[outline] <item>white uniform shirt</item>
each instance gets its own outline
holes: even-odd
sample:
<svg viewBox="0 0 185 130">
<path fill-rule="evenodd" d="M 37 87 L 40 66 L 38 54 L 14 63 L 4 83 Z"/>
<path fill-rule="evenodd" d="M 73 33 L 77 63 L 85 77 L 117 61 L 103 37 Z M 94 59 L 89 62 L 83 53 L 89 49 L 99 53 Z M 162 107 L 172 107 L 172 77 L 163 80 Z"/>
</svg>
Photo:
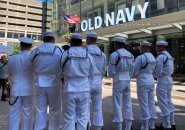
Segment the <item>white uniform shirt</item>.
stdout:
<svg viewBox="0 0 185 130">
<path fill-rule="evenodd" d="M 8 74 L 11 78 L 12 76 L 12 84 L 13 82 L 11 89 L 11 95 L 14 96 L 29 96 L 34 94 L 34 73 L 32 64 L 29 59 L 30 55 L 30 52 L 28 51 L 23 51 L 19 54 L 13 55 L 9 57 L 8 64 L 7 69 L 8 67 Z"/>
<path fill-rule="evenodd" d="M 137 84 L 138 86 L 149 85 L 154 85 L 154 79 L 153 74 L 155 67 L 155 59 L 153 55 L 149 52 L 146 52 L 142 54 L 137 57 L 135 61 L 134 70 L 134 76 L 136 76 L 137 80 Z"/>
<path fill-rule="evenodd" d="M 33 62 L 35 75 L 36 75 L 36 86 L 41 87 L 53 87 L 58 86 L 61 82 L 60 83 L 61 77 L 61 71 L 60 61 L 62 54 L 63 50 L 60 50 L 60 48 L 51 43 L 44 43 L 37 48 L 31 53 L 30 60 Z"/>
<path fill-rule="evenodd" d="M 174 62 L 173 64 L 174 58 L 166 51 L 162 51 L 164 52 L 161 52 L 158 56 L 156 60 L 156 67 L 154 73 L 154 75 L 157 79 L 158 84 L 172 84 L 173 82 L 173 80 L 171 76 L 173 74 L 174 70 Z"/>
<path fill-rule="evenodd" d="M 109 76 L 113 77 L 113 82 L 124 81 L 129 81 L 132 77 L 133 73 L 134 59 L 133 55 L 128 51 L 122 48 L 123 49 L 119 49 L 111 54 L 109 64 L 109 68 L 108 70 Z"/>
<path fill-rule="evenodd" d="M 93 83 L 91 84 L 96 84 L 101 83 L 102 79 L 104 76 L 106 72 L 106 59 L 105 55 L 100 49 L 97 45 L 93 44 L 91 45 L 87 45 L 86 49 L 89 54 L 93 57 L 95 64 L 96 69 L 94 71 L 94 76 Z"/>
<path fill-rule="evenodd" d="M 61 61 L 62 71 L 62 75 L 64 80 L 63 91 L 66 92 L 81 92 L 90 91 L 90 85 L 89 80 L 92 80 L 94 75 L 94 61 L 92 57 L 88 54 L 86 50 L 80 47 L 71 47 L 70 49 L 64 52 Z"/>
</svg>

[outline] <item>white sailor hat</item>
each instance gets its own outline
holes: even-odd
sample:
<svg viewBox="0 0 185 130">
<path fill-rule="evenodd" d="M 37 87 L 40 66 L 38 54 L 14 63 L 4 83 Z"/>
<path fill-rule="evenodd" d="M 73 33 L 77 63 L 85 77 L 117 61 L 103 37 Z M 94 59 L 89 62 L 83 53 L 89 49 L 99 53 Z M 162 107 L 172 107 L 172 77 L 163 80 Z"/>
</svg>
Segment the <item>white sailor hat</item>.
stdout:
<svg viewBox="0 0 185 130">
<path fill-rule="evenodd" d="M 124 37 L 120 36 L 116 36 L 114 41 L 122 43 L 126 43 L 126 39 Z"/>
<path fill-rule="evenodd" d="M 82 37 L 80 33 L 73 33 L 70 37 L 70 39 L 81 39 L 82 41 Z"/>
<path fill-rule="evenodd" d="M 87 35 L 87 37 L 96 38 L 97 38 L 97 33 L 95 32 L 88 32 Z"/>
<path fill-rule="evenodd" d="M 26 37 L 20 37 L 18 40 L 23 43 L 26 44 L 30 44 L 31 45 L 35 42 L 31 39 Z"/>
<path fill-rule="evenodd" d="M 156 45 L 163 46 L 168 46 L 168 42 L 161 40 L 162 41 L 158 41 L 156 44 Z"/>
<path fill-rule="evenodd" d="M 47 32 L 43 34 L 43 37 L 51 37 L 55 38 L 57 36 L 52 32 Z"/>
<path fill-rule="evenodd" d="M 140 44 L 140 46 L 151 46 L 153 44 L 147 41 L 142 41 Z"/>
</svg>

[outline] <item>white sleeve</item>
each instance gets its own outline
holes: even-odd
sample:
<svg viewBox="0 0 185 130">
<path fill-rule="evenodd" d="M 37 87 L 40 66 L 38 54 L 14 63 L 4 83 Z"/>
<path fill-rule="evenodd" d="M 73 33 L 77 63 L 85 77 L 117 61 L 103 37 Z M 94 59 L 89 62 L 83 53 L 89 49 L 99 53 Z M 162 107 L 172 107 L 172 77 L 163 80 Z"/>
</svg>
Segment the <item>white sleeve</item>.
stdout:
<svg viewBox="0 0 185 130">
<path fill-rule="evenodd" d="M 162 55 L 159 55 L 156 60 L 156 64 L 154 72 L 154 77 L 156 78 L 162 75 L 163 68 L 163 64 L 164 60 Z"/>
<path fill-rule="evenodd" d="M 137 77 L 139 73 L 141 66 L 141 56 L 138 56 L 135 61 L 134 67 L 133 76 Z"/>
<path fill-rule="evenodd" d="M 114 53 L 110 55 L 110 58 L 108 68 L 108 75 L 112 77 L 114 77 L 116 74 L 116 63 L 118 59 L 118 55 L 117 55 Z"/>
</svg>

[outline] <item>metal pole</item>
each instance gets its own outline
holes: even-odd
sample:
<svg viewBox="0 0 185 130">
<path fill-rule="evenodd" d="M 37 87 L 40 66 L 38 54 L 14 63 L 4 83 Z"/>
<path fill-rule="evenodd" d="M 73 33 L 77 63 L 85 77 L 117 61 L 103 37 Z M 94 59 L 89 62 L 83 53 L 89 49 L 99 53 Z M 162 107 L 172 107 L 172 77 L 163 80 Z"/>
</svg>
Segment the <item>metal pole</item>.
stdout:
<svg viewBox="0 0 185 130">
<path fill-rule="evenodd" d="M 81 0 L 79 1 L 80 3 L 80 21 L 82 18 L 82 13 L 81 4 Z M 79 31 L 81 32 L 81 27 L 79 27 Z"/>
<path fill-rule="evenodd" d="M 92 0 L 92 19 L 95 19 L 94 18 L 94 0 Z M 95 20 L 93 20 L 93 21 L 94 21 Z M 93 24 L 94 24 L 94 23 L 93 22 Z"/>
<path fill-rule="evenodd" d="M 42 5 L 42 34 L 46 32 L 46 28 L 47 14 L 47 9 L 46 11 L 47 7 L 47 2 L 43 2 Z"/>
</svg>

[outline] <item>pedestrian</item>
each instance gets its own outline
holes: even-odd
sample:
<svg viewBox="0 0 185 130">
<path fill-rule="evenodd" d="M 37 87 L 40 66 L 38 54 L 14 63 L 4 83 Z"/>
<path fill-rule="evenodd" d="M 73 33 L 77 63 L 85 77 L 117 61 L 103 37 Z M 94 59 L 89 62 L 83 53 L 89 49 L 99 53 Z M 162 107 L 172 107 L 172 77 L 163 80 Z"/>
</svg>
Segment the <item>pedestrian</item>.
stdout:
<svg viewBox="0 0 185 130">
<path fill-rule="evenodd" d="M 20 122 L 22 119 L 22 123 L 21 130 L 33 130 L 33 121 L 32 117 L 33 113 L 34 97 L 34 83 L 35 75 L 34 77 L 33 67 L 29 59 L 30 55 L 30 54 L 29 50 L 32 48 L 32 44 L 35 42 L 31 39 L 26 37 L 19 37 L 21 52 L 18 54 L 10 56 L 8 61 L 7 70 L 9 82 L 11 87 L 9 105 L 10 103 L 10 110 L 8 119 L 9 121 L 8 126 L 8 130 L 20 130 Z"/>
<path fill-rule="evenodd" d="M 123 113 L 124 119 L 126 126 L 125 130 L 131 130 L 132 128 L 133 113 L 132 112 L 132 104 L 130 92 L 130 81 L 133 73 L 134 59 L 133 55 L 128 51 L 125 49 L 124 48 L 126 41 L 125 37 L 117 36 L 115 37 L 114 48 L 116 51 L 114 52 L 110 55 L 109 66 L 108 70 L 109 76 L 113 78 L 113 103 L 114 117 L 113 122 L 115 122 L 117 127 L 117 130 L 122 130 L 122 124 L 123 120 L 122 113 L 122 107 L 123 109 Z"/>
<path fill-rule="evenodd" d="M 66 44 L 66 45 L 61 46 L 61 48 L 65 51 L 67 51 L 70 47 L 70 46 Z"/>
<path fill-rule="evenodd" d="M 5 91 L 7 80 L 7 59 L 5 55 L 2 55 L 0 61 L 0 89 L 2 86 L 2 90 L 1 101 L 7 101 Z"/>
<path fill-rule="evenodd" d="M 61 74 L 60 69 L 61 71 L 60 61 L 63 51 L 59 47 L 54 45 L 55 41 L 55 34 L 51 32 L 46 32 L 43 36 L 43 41 L 44 43 L 37 47 L 31 54 L 30 59 L 33 64 L 36 77 L 36 85 L 37 89 L 36 102 L 36 113 L 35 130 L 42 130 L 46 128 L 47 113 L 47 109 L 49 106 L 49 123 L 48 130 L 59 130 L 60 124 L 61 103 Z"/>
<path fill-rule="evenodd" d="M 140 43 L 140 51 L 141 55 L 138 56 L 135 61 L 134 70 L 134 75 L 137 79 L 137 95 L 139 104 L 140 112 L 140 118 L 142 122 L 141 130 L 155 130 L 155 121 L 157 118 L 156 114 L 156 110 L 154 96 L 154 83 L 155 85 L 153 74 L 155 67 L 155 58 L 150 52 L 150 47 L 152 43 L 151 43 L 147 41 L 144 41 Z"/>
<path fill-rule="evenodd" d="M 106 70 L 106 59 L 105 55 L 98 46 L 96 42 L 97 40 L 97 34 L 94 32 L 88 32 L 87 35 L 86 42 L 87 44 L 86 49 L 89 54 L 93 57 L 95 64 L 96 69 L 94 72 L 94 77 L 92 81 L 91 82 L 91 95 L 90 95 L 92 103 L 93 118 L 92 124 L 95 128 L 95 130 L 101 130 L 103 125 L 103 121 L 102 106 L 102 80 L 105 74 Z"/>
<path fill-rule="evenodd" d="M 172 102 L 171 98 L 171 94 L 173 82 L 173 80 L 171 76 L 173 74 L 174 70 L 174 59 L 166 50 L 167 45 L 168 47 L 168 43 L 165 41 L 158 41 L 156 44 L 156 50 L 158 54 L 158 56 L 156 59 L 156 65 L 155 69 L 154 74 L 157 79 L 157 83 L 156 92 L 159 105 L 159 106 L 161 110 L 161 116 L 162 116 L 164 120 L 159 129 L 160 130 L 174 130 L 176 129 L 175 126 L 174 116 L 175 108 Z"/>
<path fill-rule="evenodd" d="M 65 104 L 63 107 L 63 118 L 62 129 L 65 130 L 75 130 L 75 122 L 76 124 L 77 130 L 86 130 L 89 119 L 88 118 L 89 107 L 90 89 L 90 83 L 89 81 L 93 79 L 94 71 L 94 61 L 93 59 L 82 46 L 82 36 L 78 33 L 73 33 L 70 38 L 70 49 L 64 52 L 61 61 L 62 71 L 62 75 L 64 83 L 63 88 L 63 104 Z"/>
</svg>

